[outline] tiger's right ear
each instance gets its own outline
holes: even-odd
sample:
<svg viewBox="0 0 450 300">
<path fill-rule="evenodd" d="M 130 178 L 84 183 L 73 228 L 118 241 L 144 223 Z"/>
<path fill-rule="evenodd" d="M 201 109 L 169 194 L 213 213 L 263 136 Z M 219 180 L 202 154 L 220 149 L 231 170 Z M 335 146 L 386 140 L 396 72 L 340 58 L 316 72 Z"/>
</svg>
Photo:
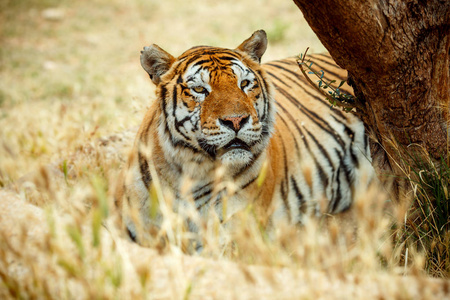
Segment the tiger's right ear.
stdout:
<svg viewBox="0 0 450 300">
<path fill-rule="evenodd" d="M 268 44 L 266 32 L 263 30 L 258 30 L 253 33 L 251 37 L 244 41 L 242 44 L 237 47 L 237 49 L 246 53 L 255 61 L 259 63 L 261 62 L 261 58 L 262 56 L 265 52 Z"/>
<path fill-rule="evenodd" d="M 173 56 L 155 44 L 148 47 L 144 47 L 144 49 L 141 53 L 140 60 L 141 64 L 144 69 L 149 75 L 154 84 L 157 85 L 160 83 L 162 75 L 167 72 L 176 59 Z"/>
</svg>

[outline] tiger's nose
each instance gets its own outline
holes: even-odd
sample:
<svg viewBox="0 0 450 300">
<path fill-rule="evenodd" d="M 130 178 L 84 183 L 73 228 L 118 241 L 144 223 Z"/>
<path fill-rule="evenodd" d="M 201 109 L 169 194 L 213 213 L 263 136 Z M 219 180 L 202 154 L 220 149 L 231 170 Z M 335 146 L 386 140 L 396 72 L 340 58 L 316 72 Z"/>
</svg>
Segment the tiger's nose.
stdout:
<svg viewBox="0 0 450 300">
<path fill-rule="evenodd" d="M 242 115 L 238 116 L 226 117 L 218 120 L 223 125 L 237 132 L 241 129 L 243 125 L 248 122 L 249 118 L 249 115 Z"/>
</svg>

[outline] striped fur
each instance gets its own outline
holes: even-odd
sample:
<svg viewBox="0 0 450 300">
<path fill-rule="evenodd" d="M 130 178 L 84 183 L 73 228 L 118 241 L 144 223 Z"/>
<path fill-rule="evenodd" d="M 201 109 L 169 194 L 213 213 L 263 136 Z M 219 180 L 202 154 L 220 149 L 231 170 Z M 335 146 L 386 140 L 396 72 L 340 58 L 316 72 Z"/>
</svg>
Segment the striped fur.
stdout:
<svg viewBox="0 0 450 300">
<path fill-rule="evenodd" d="M 362 183 L 365 187 L 372 177 L 369 148 L 363 125 L 355 116 L 330 107 L 329 103 L 303 78 L 294 57 L 260 65 L 260 59 L 266 48 L 267 41 L 264 31 L 258 31 L 234 50 L 204 46 L 191 48 L 176 59 L 156 45 L 145 48 L 141 56 L 141 63 L 157 87 L 157 99 L 147 113 L 138 132 L 132 152 L 120 178 L 115 196 L 116 205 L 120 208 L 130 236 L 135 238 L 140 226 L 145 233 L 160 222 L 159 217 L 150 217 L 151 204 L 148 191 L 155 182 L 175 197 L 173 207 L 180 212 L 182 207 L 198 211 L 204 216 L 214 209 L 221 220 L 226 220 L 237 211 L 253 203 L 266 220 L 285 220 L 292 223 L 303 223 L 307 215 L 345 211 L 351 204 L 358 188 Z M 345 80 L 345 72 L 337 67 L 329 55 L 312 55 L 313 67 L 325 71 L 327 79 Z M 221 169 L 224 174 L 222 180 L 234 183 L 235 192 L 229 186 L 217 184 L 216 179 Z M 265 174 L 264 185 L 258 186 L 257 179 L 263 167 Z M 341 90 L 351 91 L 345 84 Z M 226 198 L 226 212 L 223 204 Z"/>
</svg>

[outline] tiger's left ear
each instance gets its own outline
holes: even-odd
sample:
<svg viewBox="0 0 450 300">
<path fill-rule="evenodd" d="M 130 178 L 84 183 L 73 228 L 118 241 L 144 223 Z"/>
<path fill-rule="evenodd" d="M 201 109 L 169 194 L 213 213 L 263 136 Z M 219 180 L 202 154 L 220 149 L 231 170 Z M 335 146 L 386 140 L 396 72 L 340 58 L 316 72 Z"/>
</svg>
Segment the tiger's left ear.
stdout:
<svg viewBox="0 0 450 300">
<path fill-rule="evenodd" d="M 264 30 L 259 30 L 255 32 L 254 32 L 251 37 L 245 40 L 242 44 L 237 47 L 237 49 L 246 53 L 254 60 L 260 63 L 262 55 L 265 53 L 267 46 L 268 41 L 267 40 L 267 36 Z"/>
</svg>

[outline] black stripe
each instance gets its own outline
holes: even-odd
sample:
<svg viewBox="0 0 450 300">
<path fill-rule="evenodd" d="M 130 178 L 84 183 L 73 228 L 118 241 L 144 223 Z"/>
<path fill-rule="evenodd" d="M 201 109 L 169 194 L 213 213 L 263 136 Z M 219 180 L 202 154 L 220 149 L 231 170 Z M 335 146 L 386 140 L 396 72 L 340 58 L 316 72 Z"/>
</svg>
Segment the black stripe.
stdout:
<svg viewBox="0 0 450 300">
<path fill-rule="evenodd" d="M 307 108 L 295 98 L 282 88 L 280 86 L 277 90 L 293 104 L 299 106 L 300 111 L 319 127 L 326 132 L 335 138 L 338 143 L 344 148 L 344 144 L 340 136 L 334 134 L 335 130 L 323 119 L 316 114 L 316 113 L 312 111 Z"/>
<path fill-rule="evenodd" d="M 213 205 L 213 206 L 217 206 L 222 198 L 221 193 L 222 195 L 225 191 L 226 193 L 226 189 L 222 189 L 217 193 L 217 197 L 214 202 Z M 201 209 L 212 200 L 212 197 L 208 198 L 202 203 L 202 204 L 197 207 L 197 210 L 199 210 Z M 218 216 L 222 223 L 222 215 Z"/>
<path fill-rule="evenodd" d="M 290 209 L 289 205 L 288 205 L 286 189 L 285 188 L 285 181 L 283 178 L 280 183 L 280 191 L 282 200 L 286 210 L 287 216 L 288 214 L 288 219 L 291 220 Z"/>
<path fill-rule="evenodd" d="M 281 147 L 282 145 L 283 152 L 284 172 L 284 177 L 281 181 L 280 186 L 280 190 L 283 203 L 286 209 L 286 210 L 288 217 L 290 223 L 291 221 L 291 216 L 290 207 L 288 201 L 289 182 L 288 173 L 287 158 L 286 149 L 283 138 L 280 134 Z"/>
<path fill-rule="evenodd" d="M 160 93 L 161 109 L 164 115 L 165 131 L 166 134 L 169 135 L 169 138 L 173 145 L 173 138 L 168 126 L 168 122 L 167 121 L 168 117 L 166 109 L 166 100 L 167 90 L 165 86 L 166 85 L 161 85 L 160 88 Z"/>
<path fill-rule="evenodd" d="M 241 185 L 241 190 L 242 190 L 246 188 L 251 184 L 254 182 L 255 182 L 259 175 L 255 177 L 248 182 L 242 186 Z"/>
<path fill-rule="evenodd" d="M 237 60 L 241 56 L 237 53 L 235 51 L 221 48 L 206 46 L 198 46 L 200 47 L 195 47 L 190 49 L 190 50 L 198 48 L 198 49 L 188 54 L 183 54 L 179 57 L 179 61 L 185 59 L 190 56 L 196 57 L 194 58 L 196 59 L 191 59 L 185 64 L 188 65 L 198 58 L 205 55 L 227 55 L 232 57 L 236 57 Z"/>
<path fill-rule="evenodd" d="M 337 193 L 336 197 L 329 203 L 329 207 L 331 206 L 331 209 L 329 208 L 329 212 L 336 212 L 336 210 L 340 203 L 343 198 L 342 195 L 343 191 L 342 190 L 340 176 L 341 178 L 341 172 L 344 172 L 344 175 L 349 187 L 350 187 L 353 182 L 353 181 L 350 177 L 350 171 L 346 165 L 345 164 L 342 156 L 336 151 L 336 153 L 339 157 L 340 161 L 340 165 L 338 170 L 337 173 L 337 177 L 336 181 L 338 186 Z M 350 200 L 352 197 L 352 195 L 350 195 Z M 349 192 L 352 192 L 351 188 Z"/>
<path fill-rule="evenodd" d="M 312 89 L 316 92 L 317 92 L 315 88 L 316 87 L 311 86 L 310 84 L 300 73 L 298 74 L 281 66 L 277 65 L 273 63 L 268 63 L 267 65 L 277 68 L 294 76 L 296 80 L 286 75 L 284 76 L 287 78 L 297 85 L 299 87 L 307 94 L 311 97 L 317 100 L 323 105 L 330 107 L 329 102 L 324 100 L 316 95 L 307 90 L 304 86 L 299 83 L 304 83 L 304 84 Z M 333 108 L 332 112 L 340 116 L 345 119 L 346 118 L 343 113 L 339 110 Z"/>
<path fill-rule="evenodd" d="M 335 72 L 330 70 L 330 69 L 324 67 L 324 65 L 317 62 L 316 60 L 323 62 L 323 60 L 317 59 L 317 58 L 312 61 L 314 63 L 313 66 L 316 65 L 318 68 L 319 69 L 323 70 L 325 75 L 330 74 L 335 77 L 344 82 L 345 78 Z M 338 66 L 334 65 L 331 66 L 338 68 Z M 325 77 L 328 78 L 328 76 Z"/>
<path fill-rule="evenodd" d="M 188 115 L 188 117 L 186 117 L 180 121 L 177 120 L 175 114 L 175 110 L 173 113 L 174 121 L 175 119 L 174 125 L 175 129 L 185 140 L 190 141 L 191 141 L 191 138 L 184 134 L 180 129 L 180 127 L 183 127 L 184 129 L 184 121 L 185 123 L 186 119 L 190 119 Z M 176 96 L 173 98 L 175 98 L 174 102 L 176 102 Z M 174 104 L 175 106 L 175 103 Z"/>
<path fill-rule="evenodd" d="M 323 100 L 316 95 L 308 91 L 302 84 L 303 82 L 306 86 L 311 87 L 308 82 L 305 81 L 303 77 L 297 77 L 293 78 L 289 76 L 285 73 L 281 73 L 279 74 L 283 74 L 284 78 L 288 79 L 291 82 L 300 88 L 306 93 L 313 98 L 321 102 L 325 102 Z M 284 84 L 291 88 L 293 88 L 289 85 L 284 81 L 278 77 L 274 77 Z"/>
<path fill-rule="evenodd" d="M 211 145 L 207 143 L 205 139 L 198 139 L 197 142 L 201 148 L 202 148 L 204 152 L 208 154 L 211 159 L 214 160 L 216 157 L 216 146 Z"/>
<path fill-rule="evenodd" d="M 267 65 L 275 68 L 285 72 L 286 73 L 293 75 L 295 79 L 292 78 L 284 74 L 285 77 L 294 83 L 298 86 L 306 93 L 313 98 L 317 100 L 322 103 L 326 104 L 328 108 L 328 105 L 321 98 L 307 90 L 304 86 L 299 83 L 303 83 L 307 86 L 316 91 L 314 87 L 312 87 L 308 81 L 303 77 L 301 73 L 296 73 L 290 70 L 276 64 L 272 63 L 267 63 Z"/>
<path fill-rule="evenodd" d="M 214 183 L 213 182 L 214 181 L 209 182 L 200 187 L 193 191 L 192 190 L 192 194 L 196 194 L 197 193 L 201 190 L 210 185 Z"/>
<path fill-rule="evenodd" d="M 198 53 L 194 53 L 185 63 L 184 67 L 179 70 L 181 74 L 183 74 L 185 73 L 187 69 L 193 62 L 201 57 L 201 53 L 200 56 Z M 181 57 L 178 59 L 182 59 Z"/>
<path fill-rule="evenodd" d="M 203 192 L 203 193 L 199 195 L 194 197 L 194 202 L 196 202 L 202 198 L 206 196 L 211 194 L 213 190 L 214 189 L 209 189 Z"/>
<path fill-rule="evenodd" d="M 197 74 L 203 70 L 205 70 L 201 67 L 199 67 L 195 73 L 191 75 L 187 78 L 186 83 L 191 82 L 189 81 L 194 81 Z"/>
<path fill-rule="evenodd" d="M 302 112 L 313 122 L 320 128 L 334 138 L 338 144 L 342 147 L 343 151 L 345 151 L 345 144 L 340 136 L 325 120 L 320 117 L 314 112 L 308 109 L 295 98 L 283 89 L 281 87 L 277 90 L 284 96 L 292 103 L 298 105 L 301 112 Z"/>
<path fill-rule="evenodd" d="M 369 142 L 369 136 L 365 134 L 364 137 L 364 152 L 365 150 L 367 154 L 368 151 L 366 150 L 368 150 Z"/>
<path fill-rule="evenodd" d="M 296 61 L 294 57 L 293 59 L 295 60 L 290 60 L 286 59 L 282 60 L 276 60 L 272 62 L 284 64 L 290 66 L 298 66 Z"/>
<path fill-rule="evenodd" d="M 301 215 L 304 213 L 306 201 L 305 202 L 304 196 L 301 192 L 295 179 L 291 174 L 290 180 L 291 178 L 291 184 L 293 187 L 296 197 L 298 201 L 299 211 L 299 215 Z"/>
<path fill-rule="evenodd" d="M 280 82 L 282 83 L 289 88 L 293 88 L 291 86 L 277 76 L 273 73 L 269 71 L 266 72 L 272 77 L 276 79 Z"/>
<path fill-rule="evenodd" d="M 338 68 L 343 69 L 338 65 L 336 64 L 331 56 L 323 54 L 324 53 L 317 53 L 319 54 L 315 54 L 312 56 L 314 60 L 318 60 L 336 68 Z M 332 60 L 333 62 L 328 61 L 329 60 Z M 327 58 L 325 59 L 323 58 Z"/>
<path fill-rule="evenodd" d="M 302 139 L 304 143 L 306 148 L 313 159 L 314 160 L 314 164 L 317 166 L 318 170 L 319 177 L 321 181 L 321 185 L 324 187 L 324 191 L 329 184 L 329 178 L 328 176 L 323 169 L 323 168 L 315 156 L 312 152 L 310 147 L 306 138 L 306 136 L 305 135 L 303 139 Z M 332 164 L 331 166 L 332 170 L 334 168 Z"/>
<path fill-rule="evenodd" d="M 197 154 L 202 152 L 201 151 L 190 144 L 184 141 L 180 140 L 175 140 L 177 141 L 171 140 L 173 147 L 178 147 L 187 148 Z"/>
<path fill-rule="evenodd" d="M 181 120 L 180 121 L 176 121 L 179 126 L 184 128 L 183 124 L 188 121 L 192 119 L 191 118 L 190 116 L 187 116 L 185 117 Z"/>
<path fill-rule="evenodd" d="M 298 140 L 290 129 L 289 125 L 288 124 L 284 119 L 281 114 L 278 113 L 278 116 L 280 119 L 285 125 L 288 130 L 291 134 L 293 141 L 294 139 L 295 145 L 295 146 L 298 157 L 300 157 L 301 154 L 299 145 L 298 144 Z M 286 114 L 297 128 L 300 133 L 301 133 L 300 129 L 295 121 L 289 112 L 282 107 L 280 105 L 280 107 Z"/>
<path fill-rule="evenodd" d="M 299 79 L 302 80 L 302 79 L 304 80 L 305 79 L 301 77 L 301 72 L 297 73 L 282 66 L 278 65 L 273 62 L 265 64 L 268 66 L 271 66 L 275 68 L 279 69 L 292 75 L 294 75 L 294 77 Z"/>
<path fill-rule="evenodd" d="M 126 227 L 128 235 L 133 242 L 137 243 L 137 238 L 136 234 L 132 233 L 130 229 L 127 227 Z"/>
<path fill-rule="evenodd" d="M 350 153 L 352 161 L 356 169 L 357 168 L 359 167 L 359 160 L 356 153 L 355 153 L 353 145 L 355 138 L 355 133 L 351 128 L 347 126 L 347 124 L 342 122 L 333 116 L 332 116 L 336 122 L 337 122 L 343 125 L 345 133 L 349 136 L 351 140 L 350 143 Z"/>
<path fill-rule="evenodd" d="M 307 139 L 302 130 L 299 126 L 296 121 L 293 117 L 284 107 L 280 106 L 279 107 L 290 119 L 293 125 L 294 125 L 298 132 L 300 136 L 301 142 L 302 140 L 305 146 L 305 147 L 313 159 L 315 164 L 318 168 L 318 172 L 321 182 L 324 187 L 328 186 L 329 180 L 328 176 L 327 176 L 322 167 L 318 162 L 317 159 L 310 149 Z M 316 142 L 317 147 L 321 150 L 325 150 L 324 149 L 321 144 L 317 144 L 317 141 L 314 137 L 313 141 Z M 287 123 L 281 116 L 281 114 L 277 114 L 283 122 L 287 125 Z M 295 139 L 296 145 L 298 148 L 297 141 L 299 139 Z M 330 165 L 334 170 L 334 168 L 329 159 Z"/>
<path fill-rule="evenodd" d="M 303 85 L 299 84 L 302 83 L 315 91 L 316 91 L 316 89 L 310 85 L 310 83 L 303 77 L 301 73 L 296 73 L 291 70 L 285 68 L 274 63 L 268 63 L 267 65 L 280 70 L 286 73 L 290 74 L 294 76 L 294 78 L 292 78 L 286 74 L 283 75 L 292 82 L 299 86 L 303 91 L 313 98 L 321 102 L 321 103 L 325 103 L 324 102 L 321 98 L 314 94 L 310 93 Z"/>
<path fill-rule="evenodd" d="M 329 205 L 331 205 L 331 211 L 329 208 L 329 212 L 333 212 L 336 210 L 337 206 L 341 200 L 342 196 L 341 191 L 340 179 L 340 175 L 338 171 L 336 178 L 337 187 L 336 196 L 334 197 L 333 198 Z"/>
<path fill-rule="evenodd" d="M 155 118 L 156 114 L 154 113 L 144 129 L 141 133 L 140 135 L 140 139 L 142 140 L 144 144 L 148 144 L 149 130 Z"/>
<path fill-rule="evenodd" d="M 191 149 L 194 153 L 200 153 L 200 150 L 197 149 L 193 146 L 185 142 L 186 141 L 175 140 L 174 136 L 173 136 L 171 131 L 170 131 L 167 119 L 166 102 L 165 99 L 167 94 L 167 90 L 165 86 L 163 85 L 162 84 L 160 93 L 161 95 L 161 108 L 164 114 L 164 120 L 165 126 L 164 130 L 165 132 L 169 137 L 170 143 L 171 141 L 173 148 L 180 147 Z"/>
<path fill-rule="evenodd" d="M 305 137 L 304 141 L 308 151 L 310 154 L 318 171 L 319 178 L 321 182 L 321 186 L 323 186 L 324 190 L 328 187 L 329 183 L 329 178 L 328 176 L 323 169 L 323 168 L 315 156 L 312 152 Z M 331 165 L 331 166 L 333 170 L 333 165 Z"/>
<path fill-rule="evenodd" d="M 264 104 L 263 116 L 262 116 L 260 121 L 262 122 L 266 120 L 271 113 L 271 105 L 269 97 L 269 89 L 268 84 L 265 79 L 260 70 L 256 70 L 256 74 L 250 69 L 257 79 L 258 84 L 263 88 L 263 93 L 262 91 L 263 96 Z M 262 81 L 263 85 L 260 85 Z M 265 126 L 268 127 L 268 125 Z M 258 76 L 255 75 L 257 74 Z"/>
<path fill-rule="evenodd" d="M 359 167 L 359 161 L 357 155 L 354 150 L 353 146 L 354 145 L 350 146 L 350 155 L 355 169 L 358 169 Z"/>
<path fill-rule="evenodd" d="M 341 169 L 344 173 L 345 178 L 349 186 L 350 187 L 353 181 L 351 177 L 351 171 L 345 163 L 344 158 L 335 148 L 335 151 L 338 157 L 339 157 L 340 163 L 340 171 Z"/>
<path fill-rule="evenodd" d="M 206 199 L 205 199 L 203 203 L 202 203 L 198 206 L 196 208 L 198 211 L 202 209 L 203 207 L 209 203 L 210 203 L 210 202 L 212 198 L 210 197 Z M 200 197 L 197 201 L 201 199 Z"/>
<path fill-rule="evenodd" d="M 175 120 L 176 120 L 176 116 L 177 102 L 177 85 L 174 85 L 173 88 L 173 93 L 172 97 L 173 101 L 173 108 L 172 115 L 174 119 Z"/>
<path fill-rule="evenodd" d="M 150 175 L 148 162 L 146 158 L 144 157 L 140 151 L 138 151 L 138 159 L 140 170 L 142 180 L 147 190 L 149 189 L 151 179 L 151 175 Z"/>
<path fill-rule="evenodd" d="M 211 62 L 211 60 L 209 59 L 202 59 L 204 60 L 200 60 L 196 62 L 194 62 L 196 63 L 191 66 L 194 67 L 195 67 L 202 64 Z M 201 67 L 200 69 L 202 69 Z"/>
<path fill-rule="evenodd" d="M 248 74 L 248 70 L 245 69 L 240 65 L 236 63 L 232 62 L 232 65 L 237 67 L 241 69 L 242 72 L 247 71 L 247 75 Z M 234 72 L 235 71 L 231 69 L 232 73 L 236 75 Z"/>
<path fill-rule="evenodd" d="M 239 58 L 231 56 L 221 56 L 220 59 L 223 60 L 227 60 L 231 61 L 235 60 L 239 60 Z"/>
<path fill-rule="evenodd" d="M 355 132 L 346 124 L 348 123 L 345 123 L 338 119 L 334 116 L 332 115 L 331 117 L 337 122 L 344 126 L 344 130 L 347 135 L 353 140 L 355 135 Z"/>
<path fill-rule="evenodd" d="M 317 166 L 318 170 L 319 177 L 323 186 L 325 187 L 328 186 L 329 180 L 328 176 L 327 176 L 322 167 L 318 162 L 317 159 L 312 152 L 310 148 L 307 140 L 303 132 L 295 120 L 291 115 L 284 107 L 280 106 L 279 106 L 283 111 L 290 119 L 293 125 L 294 125 L 298 132 L 300 136 L 299 138 L 303 141 L 305 147 L 313 159 L 314 160 L 314 164 Z M 281 114 L 277 114 L 280 118 L 286 125 L 287 127 L 287 122 L 282 118 Z M 299 148 L 298 143 L 298 139 L 294 138 L 296 146 L 296 148 Z M 317 145 L 319 149 L 324 150 L 322 146 L 321 144 Z M 298 149 L 299 156 L 300 158 L 300 149 Z M 317 142 L 317 139 L 316 141 L 315 137 L 313 141 Z M 332 164 L 330 164 L 332 168 L 334 168 Z"/>
<path fill-rule="evenodd" d="M 336 167 L 334 165 L 328 153 L 325 149 L 322 144 L 320 144 L 316 138 L 305 128 L 305 130 L 308 135 L 313 141 L 315 143 L 319 150 L 326 159 L 331 167 L 333 171 L 334 171 Z"/>
<path fill-rule="evenodd" d="M 239 59 L 239 56 L 235 51 L 227 49 L 211 47 L 210 49 L 206 50 L 200 50 L 201 54 L 204 55 L 215 55 L 215 56 L 219 55 L 223 55 L 236 56 L 237 59 Z"/>
<path fill-rule="evenodd" d="M 337 65 L 332 57 L 329 53 L 318 53 L 314 54 L 314 57 L 321 57 L 331 60 Z"/>
<path fill-rule="evenodd" d="M 172 145 L 174 148 L 179 147 L 187 148 L 191 150 L 195 153 L 200 153 L 200 150 L 191 145 L 184 141 L 180 140 L 176 140 L 172 134 L 168 126 L 168 117 L 166 109 L 166 104 L 165 99 L 167 92 L 167 90 L 165 86 L 161 86 L 161 94 L 163 97 L 163 99 L 161 99 L 162 105 L 161 103 L 161 108 L 164 114 L 165 120 L 165 133 L 168 135 Z M 177 128 L 176 126 L 175 126 L 177 130 L 180 134 L 184 136 Z"/>
</svg>

